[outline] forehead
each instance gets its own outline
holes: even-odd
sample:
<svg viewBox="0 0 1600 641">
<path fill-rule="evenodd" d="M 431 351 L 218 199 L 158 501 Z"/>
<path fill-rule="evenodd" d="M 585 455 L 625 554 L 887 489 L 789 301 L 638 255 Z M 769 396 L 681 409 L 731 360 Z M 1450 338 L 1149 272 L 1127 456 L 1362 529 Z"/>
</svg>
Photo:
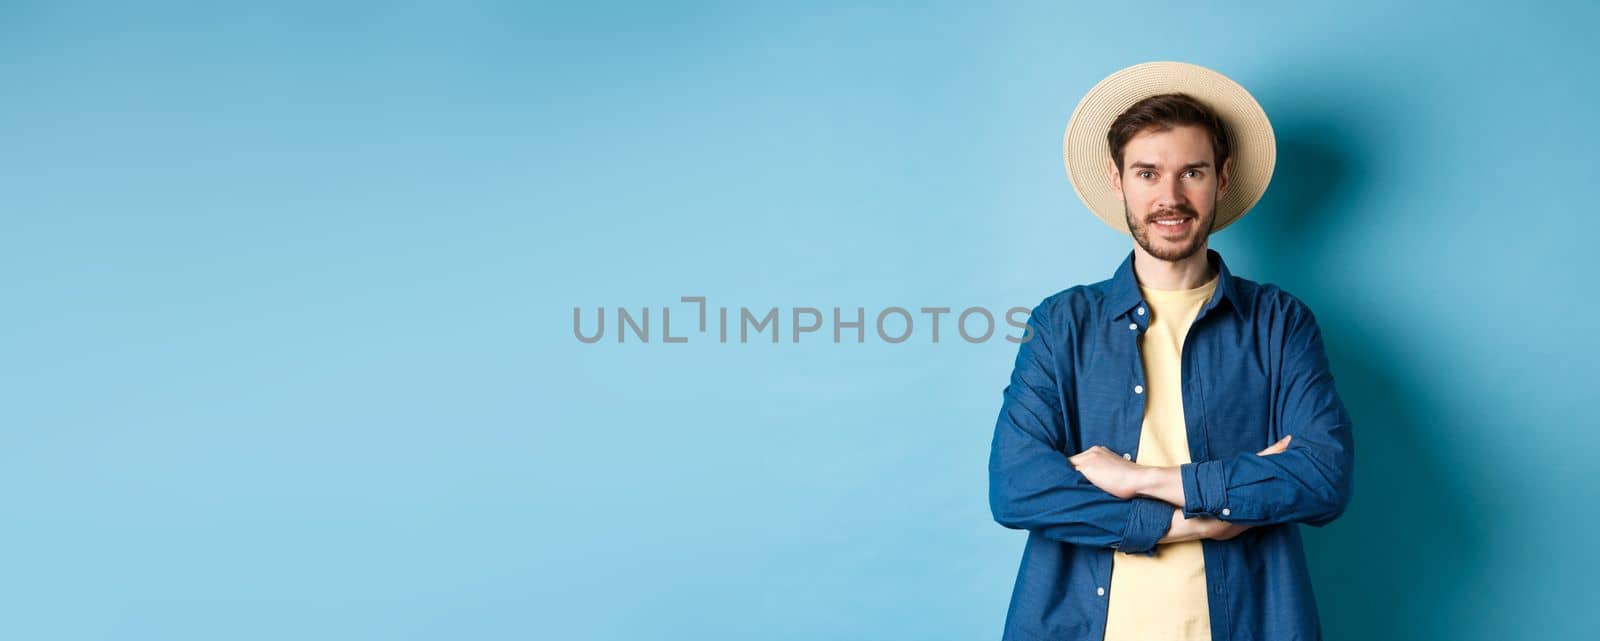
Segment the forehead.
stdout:
<svg viewBox="0 0 1600 641">
<path fill-rule="evenodd" d="M 1147 129 L 1130 138 L 1124 148 L 1124 165 L 1142 161 L 1158 165 L 1169 164 L 1179 165 L 1211 160 L 1213 155 L 1212 145 L 1209 133 L 1201 127 L 1192 125 L 1180 125 L 1161 131 Z"/>
</svg>

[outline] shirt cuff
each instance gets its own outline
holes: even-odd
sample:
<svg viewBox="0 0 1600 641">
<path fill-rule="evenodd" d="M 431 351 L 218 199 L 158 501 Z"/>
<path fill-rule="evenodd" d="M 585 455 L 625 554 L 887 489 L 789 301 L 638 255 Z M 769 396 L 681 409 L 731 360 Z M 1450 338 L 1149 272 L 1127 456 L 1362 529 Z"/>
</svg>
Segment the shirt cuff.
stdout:
<svg viewBox="0 0 1600 641">
<path fill-rule="evenodd" d="M 1118 550 L 1130 554 L 1140 553 L 1150 556 L 1154 555 L 1157 542 L 1166 535 L 1171 525 L 1173 507 L 1163 501 L 1146 497 L 1136 497 L 1130 500 L 1131 508 Z"/>
<path fill-rule="evenodd" d="M 1221 461 L 1206 461 L 1195 463 L 1186 463 L 1179 466 L 1184 496 L 1184 516 L 1218 516 L 1227 506 L 1226 488 Z"/>
</svg>

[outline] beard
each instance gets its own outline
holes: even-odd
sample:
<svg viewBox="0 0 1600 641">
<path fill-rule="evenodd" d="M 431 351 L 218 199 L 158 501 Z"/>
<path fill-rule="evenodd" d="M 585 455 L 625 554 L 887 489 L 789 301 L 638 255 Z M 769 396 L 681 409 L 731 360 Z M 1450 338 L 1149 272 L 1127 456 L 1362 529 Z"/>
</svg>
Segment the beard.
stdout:
<svg viewBox="0 0 1600 641">
<path fill-rule="evenodd" d="M 1187 205 L 1156 211 L 1145 217 L 1143 221 L 1136 223 L 1124 200 L 1125 216 L 1129 230 L 1136 243 L 1152 256 L 1165 261 L 1174 262 L 1188 258 L 1198 252 L 1205 244 L 1215 219 L 1216 199 L 1214 198 L 1211 216 L 1201 218 L 1196 211 Z M 1150 234 L 1151 220 L 1172 214 L 1180 214 L 1193 217 L 1194 221 L 1191 229 L 1187 236 L 1175 242 L 1162 241 L 1160 245 L 1151 242 Z"/>
</svg>

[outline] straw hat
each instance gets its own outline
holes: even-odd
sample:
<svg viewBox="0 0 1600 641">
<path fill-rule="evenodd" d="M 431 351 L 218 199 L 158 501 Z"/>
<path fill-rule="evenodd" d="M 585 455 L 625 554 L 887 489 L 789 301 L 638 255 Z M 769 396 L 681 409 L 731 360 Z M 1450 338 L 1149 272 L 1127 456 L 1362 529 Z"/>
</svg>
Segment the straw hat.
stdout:
<svg viewBox="0 0 1600 641">
<path fill-rule="evenodd" d="M 1112 73 L 1090 89 L 1074 110 L 1064 135 L 1064 155 L 1066 170 L 1075 191 L 1089 209 L 1113 229 L 1129 234 L 1122 199 L 1112 188 L 1106 172 L 1111 156 L 1107 138 L 1111 123 L 1135 102 L 1153 95 L 1177 92 L 1186 93 L 1214 109 L 1224 124 L 1232 150 L 1233 161 L 1228 192 L 1218 200 L 1212 232 L 1219 231 L 1240 218 L 1255 205 L 1266 190 L 1274 169 L 1276 152 L 1274 134 L 1264 110 L 1242 86 L 1214 70 L 1183 62 L 1162 61 L 1138 64 Z"/>
</svg>

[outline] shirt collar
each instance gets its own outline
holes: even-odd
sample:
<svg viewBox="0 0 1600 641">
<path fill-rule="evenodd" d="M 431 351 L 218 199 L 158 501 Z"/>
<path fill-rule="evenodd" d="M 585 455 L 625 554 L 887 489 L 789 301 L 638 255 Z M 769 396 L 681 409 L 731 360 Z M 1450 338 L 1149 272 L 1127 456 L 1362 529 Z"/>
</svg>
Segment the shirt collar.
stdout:
<svg viewBox="0 0 1600 641">
<path fill-rule="evenodd" d="M 1132 250 L 1113 275 L 1108 299 L 1110 318 L 1116 320 L 1137 306 L 1145 303 L 1134 270 L 1134 254 Z M 1211 298 L 1200 311 L 1198 315 L 1203 316 L 1225 299 L 1236 309 L 1245 314 L 1249 312 L 1249 302 L 1241 296 L 1237 285 L 1221 255 L 1213 249 L 1207 248 L 1207 255 L 1211 265 L 1216 269 L 1218 282 Z"/>
</svg>

